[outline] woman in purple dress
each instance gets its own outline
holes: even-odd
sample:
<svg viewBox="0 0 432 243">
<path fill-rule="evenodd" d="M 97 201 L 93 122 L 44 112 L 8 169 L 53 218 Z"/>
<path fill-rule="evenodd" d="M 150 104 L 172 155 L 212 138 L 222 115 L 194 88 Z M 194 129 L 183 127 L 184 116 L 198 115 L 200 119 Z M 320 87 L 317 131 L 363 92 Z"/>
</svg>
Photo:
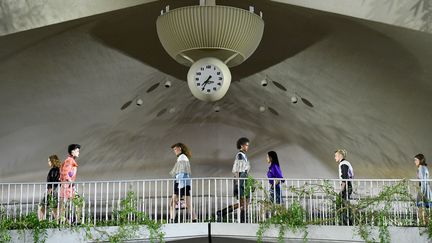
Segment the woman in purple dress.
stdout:
<svg viewBox="0 0 432 243">
<path fill-rule="evenodd" d="M 267 162 L 270 164 L 269 169 L 267 173 L 267 177 L 269 178 L 270 190 L 270 200 L 278 204 L 282 203 L 282 195 L 281 191 L 280 184 L 284 182 L 283 180 L 274 180 L 274 178 L 283 178 L 282 172 L 280 168 L 278 157 L 276 152 L 272 151 L 271 151 L 267 153 Z"/>
</svg>

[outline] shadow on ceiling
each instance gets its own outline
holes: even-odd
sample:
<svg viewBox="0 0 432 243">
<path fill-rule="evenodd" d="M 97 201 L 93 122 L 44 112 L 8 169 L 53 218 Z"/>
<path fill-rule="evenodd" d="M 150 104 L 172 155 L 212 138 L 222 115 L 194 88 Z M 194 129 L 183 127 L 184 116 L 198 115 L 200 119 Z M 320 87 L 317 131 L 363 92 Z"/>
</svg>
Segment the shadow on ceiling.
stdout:
<svg viewBox="0 0 432 243">
<path fill-rule="evenodd" d="M 259 72 L 277 64 L 301 52 L 324 37 L 328 31 L 319 19 L 322 14 L 318 11 L 267 1 L 222 1 L 216 1 L 220 5 L 227 5 L 239 7 L 246 9 L 249 5 L 253 5 L 257 11 L 262 11 L 264 15 L 265 27 L 263 38 L 255 53 L 244 63 L 232 69 L 233 80 L 238 80 Z M 156 20 L 161 10 L 167 5 L 172 9 L 187 5 L 196 5 L 198 1 L 168 1 L 164 0 L 141 5 L 104 14 L 102 19 L 98 21 L 90 32 L 92 36 L 105 45 L 117 50 L 178 79 L 185 80 L 188 68 L 177 63 L 166 53 L 159 41 L 156 30 Z"/>
</svg>

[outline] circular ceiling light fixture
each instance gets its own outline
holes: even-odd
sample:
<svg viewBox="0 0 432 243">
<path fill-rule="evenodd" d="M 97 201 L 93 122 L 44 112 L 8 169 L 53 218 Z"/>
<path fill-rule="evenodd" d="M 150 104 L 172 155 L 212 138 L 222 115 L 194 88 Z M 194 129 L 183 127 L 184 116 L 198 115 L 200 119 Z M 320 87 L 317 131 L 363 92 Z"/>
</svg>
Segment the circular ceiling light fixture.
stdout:
<svg viewBox="0 0 432 243">
<path fill-rule="evenodd" d="M 189 87 L 193 95 L 200 100 L 213 102 L 222 98 L 227 91 L 231 82 L 231 75 L 229 68 L 239 65 L 249 58 L 257 48 L 262 38 L 264 30 L 264 22 L 262 18 L 262 12 L 255 14 L 254 7 L 249 7 L 249 10 L 228 6 L 215 5 L 215 0 L 201 0 L 199 5 L 182 7 L 171 11 L 168 6 L 162 11 L 156 22 L 157 34 L 162 45 L 169 55 L 180 64 L 191 67 L 187 76 Z"/>
<path fill-rule="evenodd" d="M 262 18 L 262 11 L 259 15 L 254 13 L 254 7 L 250 7 L 249 10 L 228 6 L 217 5 L 212 1 L 202 1 L 200 5 L 183 7 L 169 11 L 169 5 L 165 9 L 157 19 L 156 24 L 157 32 L 160 42 L 169 55 L 178 62 L 183 65 L 190 66 L 197 60 L 207 57 L 213 57 L 222 61 L 229 67 L 233 67 L 243 63 L 246 59 L 250 57 L 257 48 L 262 38 L 264 29 L 264 22 Z"/>
</svg>

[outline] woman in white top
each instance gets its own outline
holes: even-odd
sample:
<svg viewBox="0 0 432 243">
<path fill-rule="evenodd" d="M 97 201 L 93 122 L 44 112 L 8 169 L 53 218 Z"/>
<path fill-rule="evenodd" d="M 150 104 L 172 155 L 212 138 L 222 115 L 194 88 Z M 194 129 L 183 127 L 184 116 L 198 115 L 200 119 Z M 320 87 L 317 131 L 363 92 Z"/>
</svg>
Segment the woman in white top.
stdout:
<svg viewBox="0 0 432 243">
<path fill-rule="evenodd" d="M 177 157 L 177 160 L 173 168 L 170 173 L 176 179 L 174 185 L 174 192 L 171 199 L 170 208 L 170 222 L 174 222 L 175 216 L 175 207 L 180 199 L 184 196 L 186 203 L 186 208 L 189 209 L 189 213 L 193 222 L 197 222 L 197 218 L 192 205 L 190 196 L 191 186 L 191 182 L 190 178 L 191 172 L 189 160 L 191 157 L 191 153 L 187 146 L 182 143 L 177 143 L 171 146 Z"/>
<path fill-rule="evenodd" d="M 418 209 L 418 213 L 421 224 L 428 224 L 428 219 L 427 214 L 424 209 L 425 208 L 429 209 L 432 204 L 432 195 L 431 190 L 429 184 L 429 172 L 428 170 L 425 156 L 422 154 L 418 154 L 414 157 L 414 161 L 417 168 L 417 179 L 419 179 L 419 188 L 416 202 Z"/>
<path fill-rule="evenodd" d="M 245 184 L 248 177 L 248 174 L 250 170 L 250 164 L 247 158 L 246 152 L 248 152 L 249 146 L 249 138 L 243 137 L 237 140 L 236 146 L 239 150 L 236 155 L 232 171 L 236 179 L 235 181 L 234 196 L 239 197 L 239 205 L 233 207 L 236 208 L 240 205 L 241 212 L 240 210 L 241 217 L 240 215 L 241 222 L 246 222 L 246 210 L 248 206 L 248 197 L 251 195 L 246 195 L 245 188 Z"/>
</svg>

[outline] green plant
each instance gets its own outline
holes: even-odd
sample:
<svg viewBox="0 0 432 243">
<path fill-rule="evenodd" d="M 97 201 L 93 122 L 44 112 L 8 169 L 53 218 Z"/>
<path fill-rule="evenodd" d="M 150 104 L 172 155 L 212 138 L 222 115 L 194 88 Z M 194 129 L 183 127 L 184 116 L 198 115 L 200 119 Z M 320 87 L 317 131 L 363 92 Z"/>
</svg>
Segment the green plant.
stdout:
<svg viewBox="0 0 432 243">
<path fill-rule="evenodd" d="M 54 221 L 46 220 L 39 220 L 36 212 L 31 212 L 27 215 L 19 217 L 6 216 L 4 209 L 0 208 L 0 242 L 9 242 L 12 240 L 10 230 L 17 230 L 23 235 L 26 230 L 31 230 L 34 242 L 45 242 L 48 236 L 47 229 L 52 228 L 62 228 L 66 227 L 73 230 L 78 231 L 83 229 L 87 239 L 96 241 L 105 240 L 112 242 L 123 242 L 127 240 L 132 239 L 137 236 L 138 231 L 141 225 L 146 226 L 149 232 L 149 237 L 151 242 L 163 242 L 164 237 L 164 233 L 161 229 L 162 223 L 154 221 L 142 212 L 137 209 L 137 198 L 133 192 L 129 191 L 126 198 L 120 200 L 118 205 L 112 216 L 112 220 L 98 222 L 97 225 L 83 223 L 78 225 L 59 224 Z M 71 201 L 76 209 L 81 211 L 85 204 L 83 197 L 74 197 Z M 105 231 L 98 229 L 99 226 L 118 226 L 117 231 L 111 234 Z M 98 233 L 100 237 L 95 237 L 93 230 Z M 87 218 L 88 222 L 92 222 L 91 218 Z M 50 211 L 49 205 L 46 211 Z"/>
<path fill-rule="evenodd" d="M 260 183 L 252 177 L 250 176 L 248 176 L 245 182 L 245 191 L 244 193 L 245 197 L 249 198 L 256 189 L 260 189 L 261 187 Z"/>
<path fill-rule="evenodd" d="M 114 211 L 112 216 L 112 220 L 104 223 L 99 223 L 99 225 L 103 224 L 108 225 L 118 225 L 118 230 L 113 234 L 109 234 L 108 232 L 99 230 L 98 231 L 102 236 L 108 239 L 111 243 L 118 242 L 122 242 L 137 237 L 137 233 L 140 225 L 145 225 L 149 232 L 149 238 L 151 242 L 160 241 L 158 242 L 163 242 L 164 234 L 161 230 L 162 223 L 150 219 L 147 215 L 137 209 L 137 198 L 134 192 L 129 191 L 124 199 L 120 201 L 118 206 Z M 86 235 L 91 235 L 90 233 L 86 233 Z M 89 232 L 90 228 L 85 231 Z"/>
<path fill-rule="evenodd" d="M 279 227 L 278 242 L 284 242 L 284 237 L 287 230 L 295 233 L 299 231 L 303 231 L 303 239 L 306 241 L 308 233 L 307 230 L 307 224 L 305 220 L 306 211 L 302 207 L 299 202 L 293 202 L 287 209 L 283 205 L 273 204 L 269 204 L 265 207 L 271 215 L 266 221 L 260 222 L 259 227 L 257 233 L 258 238 L 258 242 L 262 242 L 262 238 L 265 231 L 269 229 L 273 225 Z"/>
<path fill-rule="evenodd" d="M 325 181 L 321 184 L 312 184 L 306 183 L 299 187 L 290 186 L 288 189 L 293 194 L 295 198 L 288 208 L 272 203 L 267 198 L 260 202 L 266 211 L 271 213 L 271 217 L 260 223 L 257 233 L 258 241 L 262 241 L 262 237 L 265 231 L 272 226 L 279 228 L 279 232 L 278 241 L 282 242 L 286 230 L 294 231 L 301 230 L 304 232 L 304 241 L 307 241 L 307 224 L 342 224 L 355 225 L 357 234 L 366 242 L 376 242 L 371 232 L 374 227 L 378 227 L 378 242 L 392 242 L 388 228 L 391 225 L 405 225 L 411 222 L 392 218 L 390 201 L 402 201 L 414 203 L 414 200 L 409 193 L 407 180 L 403 180 L 393 185 L 384 187 L 377 196 L 361 198 L 354 204 L 342 199 L 329 182 Z M 326 203 L 333 213 L 322 219 L 307 219 L 305 212 L 301 205 L 300 198 L 312 196 L 318 194 L 323 198 L 326 198 Z M 432 238 L 432 226 L 428 223 L 428 233 L 430 238 Z M 254 187 L 262 191 L 268 197 L 267 191 L 261 186 Z M 340 216 L 346 216 L 345 220 Z"/>
<path fill-rule="evenodd" d="M 9 218 L 9 220 L 6 216 L 6 211 L 2 206 L 0 209 L 0 242 L 9 242 L 11 239 L 11 237 L 9 229 L 10 226 L 13 222 L 13 220 Z"/>
<path fill-rule="evenodd" d="M 39 221 L 38 217 L 36 212 L 31 212 L 27 215 L 22 216 L 14 219 L 2 216 L 0 224 L 0 242 L 9 242 L 11 239 L 10 230 L 17 230 L 23 234 L 24 234 L 25 230 L 32 230 L 32 233 L 34 242 L 45 242 L 48 236 L 47 231 L 48 228 L 57 227 L 57 224 L 48 220 Z"/>
</svg>

